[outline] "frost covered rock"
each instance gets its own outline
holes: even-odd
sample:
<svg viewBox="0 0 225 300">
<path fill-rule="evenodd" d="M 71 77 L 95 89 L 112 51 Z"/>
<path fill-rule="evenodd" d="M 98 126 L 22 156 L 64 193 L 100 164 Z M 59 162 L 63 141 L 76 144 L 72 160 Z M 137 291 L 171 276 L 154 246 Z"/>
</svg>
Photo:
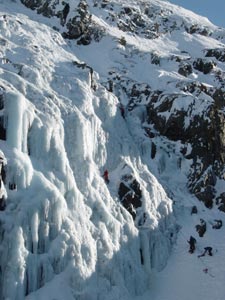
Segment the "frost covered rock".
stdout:
<svg viewBox="0 0 225 300">
<path fill-rule="evenodd" d="M 216 199 L 216 203 L 218 206 L 219 210 L 223 211 L 224 213 L 225 211 L 225 193 L 221 193 Z"/>
<path fill-rule="evenodd" d="M 194 95 L 199 95 L 197 99 L 195 96 L 173 94 L 169 95 L 165 95 L 162 93 L 152 93 L 150 97 L 153 99 L 149 102 L 148 109 L 148 119 L 151 124 L 154 124 L 154 128 L 161 134 L 174 141 L 182 141 L 183 145 L 190 143 L 192 147 L 192 151 L 185 157 L 193 160 L 192 168 L 189 175 L 189 188 L 201 201 L 205 202 L 207 207 L 212 207 L 213 201 L 215 194 L 216 177 L 222 178 L 223 174 L 224 156 L 224 129 L 224 115 L 221 111 L 221 108 L 224 109 L 224 103 L 220 102 L 223 93 L 219 90 L 208 90 L 202 85 L 194 83 L 185 88 Z M 201 111 L 201 115 L 193 115 L 199 104 L 205 102 L 205 108 Z M 187 109 L 179 105 L 179 101 L 189 102 Z M 207 101 L 203 100 L 206 96 Z"/>
<path fill-rule="evenodd" d="M 205 233 L 207 228 L 206 223 L 203 219 L 200 219 L 200 224 L 199 224 L 195 226 L 196 228 L 197 233 L 198 231 L 199 237 L 203 237 Z"/>
<path fill-rule="evenodd" d="M 210 61 L 201 59 L 197 59 L 197 60 L 193 62 L 193 67 L 199 71 L 205 73 L 203 74 L 207 74 L 211 72 L 216 65 L 213 61 Z"/>
<path fill-rule="evenodd" d="M 187 64 L 183 64 L 179 67 L 178 72 L 180 74 L 186 77 L 192 73 L 192 66 L 190 64 L 186 63 Z"/>
<path fill-rule="evenodd" d="M 41 14 L 46 17 L 55 17 L 59 18 L 62 28 L 58 28 L 58 25 L 53 27 L 61 32 L 63 37 L 69 39 L 76 39 L 80 38 L 78 44 L 86 45 L 90 44 L 92 40 L 98 41 L 101 39 L 104 32 L 96 23 L 92 21 L 92 16 L 89 11 L 89 7 L 88 3 L 84 0 L 78 1 L 74 1 L 71 4 L 70 1 L 57 1 L 53 0 L 49 1 L 43 0 L 38 1 L 28 0 L 21 0 L 21 2 L 29 8 L 37 10 L 37 13 Z"/>
<path fill-rule="evenodd" d="M 188 33 L 193 34 L 197 33 L 204 36 L 210 36 L 212 32 L 207 28 L 198 24 L 194 24 L 192 25 L 188 28 L 186 28 L 186 29 Z"/>
<path fill-rule="evenodd" d="M 218 48 L 214 49 L 210 49 L 205 51 L 206 52 L 205 55 L 207 57 L 215 57 L 218 61 L 225 62 L 225 49 L 223 48 L 219 49 Z"/>
<path fill-rule="evenodd" d="M 119 196 L 120 199 L 123 205 L 130 213 L 133 217 L 135 219 L 137 213 L 137 209 L 142 206 L 142 200 L 141 202 L 142 193 L 140 187 L 140 185 L 135 178 L 132 177 L 132 175 L 124 175 L 122 179 L 123 181 L 120 183 L 118 192 Z"/>
</svg>

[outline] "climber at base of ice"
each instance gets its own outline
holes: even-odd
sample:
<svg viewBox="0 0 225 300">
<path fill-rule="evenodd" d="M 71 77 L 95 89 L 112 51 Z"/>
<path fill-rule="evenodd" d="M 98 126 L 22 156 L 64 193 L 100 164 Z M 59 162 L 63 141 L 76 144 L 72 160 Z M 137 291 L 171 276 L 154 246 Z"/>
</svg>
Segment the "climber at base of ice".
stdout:
<svg viewBox="0 0 225 300">
<path fill-rule="evenodd" d="M 105 170 L 103 176 L 104 179 L 107 184 L 110 182 L 108 176 L 108 170 Z"/>
<path fill-rule="evenodd" d="M 3 195 L 0 199 L 0 211 L 4 211 L 6 207 L 5 197 Z"/>
<path fill-rule="evenodd" d="M 206 255 L 207 251 L 208 253 L 209 257 L 210 256 L 214 255 L 212 253 L 212 247 L 206 247 L 205 246 L 204 251 L 201 255 L 198 255 L 198 257 L 202 257 Z"/>
<path fill-rule="evenodd" d="M 195 249 L 196 239 L 193 237 L 191 235 L 189 241 L 186 242 L 188 242 L 190 246 L 189 251 L 189 253 L 192 253 L 190 254 L 194 253 Z"/>
<path fill-rule="evenodd" d="M 5 210 L 6 204 L 4 192 L 3 188 L 3 184 L 2 179 L 0 174 L 0 211 L 1 211 Z"/>
<path fill-rule="evenodd" d="M 123 105 L 121 103 L 119 107 L 120 109 L 121 115 L 123 118 L 124 120 L 125 118 L 125 110 Z"/>
</svg>

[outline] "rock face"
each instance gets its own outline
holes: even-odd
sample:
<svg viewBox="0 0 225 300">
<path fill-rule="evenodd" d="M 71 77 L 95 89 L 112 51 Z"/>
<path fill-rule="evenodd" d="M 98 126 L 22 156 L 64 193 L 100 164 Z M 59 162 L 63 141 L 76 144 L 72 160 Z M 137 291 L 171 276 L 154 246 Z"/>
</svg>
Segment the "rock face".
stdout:
<svg viewBox="0 0 225 300">
<path fill-rule="evenodd" d="M 206 55 L 204 56 L 209 57 L 215 57 L 218 61 L 225 62 L 225 50 L 224 48 L 218 49 L 219 48 L 215 49 L 212 49 L 206 50 Z"/>
<path fill-rule="evenodd" d="M 124 175 L 120 184 L 118 192 L 120 200 L 125 208 L 129 211 L 133 218 L 134 220 L 136 217 L 137 213 L 137 209 L 142 206 L 142 202 L 141 200 L 142 196 L 142 192 L 140 188 L 140 185 L 136 179 L 131 175 Z"/>
<path fill-rule="evenodd" d="M 131 112 L 140 103 L 147 102 L 146 109 L 147 112 L 145 121 L 149 124 L 146 128 L 146 133 L 152 139 L 156 135 L 148 128 L 154 128 L 158 135 L 163 136 L 172 141 L 181 141 L 182 145 L 181 151 L 183 158 L 192 161 L 192 163 L 188 178 L 188 186 L 191 192 L 195 194 L 197 198 L 205 203 L 206 207 L 211 208 L 215 199 L 216 194 L 215 187 L 218 179 L 224 180 L 225 144 L 225 126 L 224 120 L 225 100 L 224 83 L 221 78 L 223 74 L 214 71 L 217 65 L 216 61 L 212 60 L 199 58 L 194 60 L 190 59 L 182 61 L 180 58 L 174 58 L 179 62 L 178 73 L 185 77 L 189 77 L 196 70 L 205 75 L 210 73 L 222 83 L 217 87 L 209 86 L 201 82 L 192 80 L 178 82 L 175 88 L 180 91 L 173 93 L 161 90 L 152 90 L 150 86 L 146 86 L 143 90 L 143 85 L 127 83 L 123 88 L 129 98 L 129 108 Z M 151 158 L 154 159 L 157 146 L 153 140 L 152 145 Z M 223 198 L 222 196 L 217 199 L 217 204 L 221 203 L 220 207 L 223 211 Z M 160 65 L 160 57 L 157 57 L 157 64 L 154 57 L 153 64 Z M 191 151 L 187 154 L 187 145 L 191 146 Z"/>
<path fill-rule="evenodd" d="M 197 60 L 193 62 L 193 67 L 197 70 L 204 73 L 205 74 L 207 74 L 211 72 L 216 65 L 213 61 L 204 60 L 200 58 L 198 59 Z"/>
<path fill-rule="evenodd" d="M 222 211 L 225 212 L 225 193 L 221 193 L 219 197 L 216 198 L 216 204 L 218 204 L 218 208 Z"/>
<path fill-rule="evenodd" d="M 53 1 L 39 0 L 40 1 L 32 0 L 21 0 L 21 2 L 29 8 L 38 11 L 36 12 L 50 18 L 54 16 L 59 18 L 61 25 L 65 28 L 62 31 L 62 37 L 69 39 L 76 39 L 79 45 L 89 45 L 92 40 L 98 41 L 102 37 L 103 33 L 102 29 L 98 26 L 92 20 L 92 15 L 90 14 L 88 5 L 85 0 L 77 1 L 77 6 L 75 10 L 70 8 L 70 4 L 65 1 L 51 0 Z M 59 27 L 54 29 L 59 30 Z"/>
<path fill-rule="evenodd" d="M 191 109 L 197 105 L 197 99 L 193 99 L 187 111 L 183 109 L 171 111 L 178 101 L 185 101 L 186 96 L 179 96 L 175 94 L 165 95 L 159 91 L 157 97 L 155 92 L 150 96 L 151 100 L 147 108 L 148 114 L 148 122 L 154 125 L 154 128 L 162 135 L 173 141 L 181 141 L 184 146 L 185 151 L 185 144 L 191 144 L 192 150 L 187 156 L 184 150 L 184 157 L 193 160 L 192 168 L 189 177 L 189 184 L 190 191 L 194 193 L 199 199 L 204 202 L 207 207 L 212 208 L 215 193 L 216 177 L 223 179 L 223 174 L 225 158 L 225 126 L 224 105 L 221 100 L 224 96 L 224 92 L 218 89 L 210 91 L 203 85 L 198 83 L 193 83 L 190 87 L 192 93 L 202 94 L 210 97 L 209 105 L 202 115 L 197 115 L 191 116 Z M 184 126 L 187 119 L 191 120 L 188 126 Z M 162 116 L 165 112 L 169 113 L 169 118 Z"/>
<path fill-rule="evenodd" d="M 82 1 L 78 4 L 77 9 L 77 15 L 76 15 L 67 22 L 66 26 L 68 30 L 68 31 L 63 33 L 63 37 L 71 39 L 76 39 L 80 38 L 79 42 L 77 43 L 81 44 L 86 45 L 90 44 L 91 40 L 91 34 L 90 30 L 91 22 L 91 16 L 88 10 L 88 6 L 86 2 Z"/>
</svg>

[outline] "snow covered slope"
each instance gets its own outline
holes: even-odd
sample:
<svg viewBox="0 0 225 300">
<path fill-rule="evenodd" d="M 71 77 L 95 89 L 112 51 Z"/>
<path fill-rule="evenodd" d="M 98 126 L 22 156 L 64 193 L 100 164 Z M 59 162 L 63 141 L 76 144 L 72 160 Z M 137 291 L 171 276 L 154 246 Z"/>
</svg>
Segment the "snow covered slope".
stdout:
<svg viewBox="0 0 225 300">
<path fill-rule="evenodd" d="M 219 262 L 225 257 L 225 247 L 221 241 L 225 229 L 216 230 L 211 227 L 215 218 L 225 221 L 224 154 L 224 68 L 225 55 L 224 48 L 225 30 L 216 27 L 207 20 L 188 11 L 158 0 L 140 2 L 128 1 L 34 1 L 30 0 L 14 1 L 1 0 L 0 31 L 0 145 L 2 162 L 1 166 L 0 257 L 0 299 L 20 300 L 49 299 L 61 300 L 84 299 L 122 299 L 185 300 L 190 298 L 223 300 L 224 290 L 222 283 L 225 275 Z M 187 240 L 191 234 L 197 238 L 198 254 L 207 245 L 214 247 L 214 257 L 197 259 L 197 255 L 189 256 Z M 207 223 L 207 232 L 200 238 L 194 228 L 202 218 Z M 105 183 L 102 175 L 106 168 L 109 172 L 109 184 Z M 195 205 L 198 210 L 198 215 L 191 215 L 191 208 Z M 217 285 L 217 295 L 213 297 L 212 284 Z M 202 272 L 203 264 L 210 270 L 207 274 Z M 121 113 L 121 107 L 125 108 L 125 117 Z M 196 284 L 198 278 L 204 289 Z M 181 280 L 182 274 L 186 280 Z"/>
</svg>

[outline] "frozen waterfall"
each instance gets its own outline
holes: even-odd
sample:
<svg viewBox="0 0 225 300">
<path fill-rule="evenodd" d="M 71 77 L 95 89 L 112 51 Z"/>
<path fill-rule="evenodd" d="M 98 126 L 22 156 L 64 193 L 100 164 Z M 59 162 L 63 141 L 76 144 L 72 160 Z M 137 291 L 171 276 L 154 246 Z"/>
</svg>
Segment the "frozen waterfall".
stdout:
<svg viewBox="0 0 225 300">
<path fill-rule="evenodd" d="M 0 140 L 0 146 L 5 163 L 6 179 L 2 186 L 6 203 L 5 209 L 0 212 L 0 300 L 19 300 L 50 299 L 48 295 L 57 300 L 132 299 L 148 290 L 152 269 L 161 270 L 165 265 L 176 236 L 176 229 L 172 208 L 172 202 L 160 184 L 152 174 L 141 152 L 142 147 L 134 143 L 131 131 L 136 122 L 132 114 L 128 123 L 122 118 L 118 109 L 118 98 L 106 90 L 98 80 L 98 74 L 94 72 L 96 83 L 96 91 L 91 88 L 87 70 L 76 68 L 72 62 L 78 60 L 63 40 L 60 34 L 45 25 L 33 21 L 21 14 L 19 23 L 15 15 L 9 13 L 7 23 L 0 21 L 4 24 L 0 41 L 7 40 L 2 47 L 3 55 L 10 53 L 10 62 L 2 66 L 0 84 L 4 98 L 4 106 L 1 111 L 6 131 L 6 140 Z M 137 182 L 142 194 L 141 201 L 142 205 L 137 209 L 137 217 L 145 216 L 144 222 L 138 224 L 122 204 L 118 196 L 118 189 L 123 178 L 131 178 Z M 103 171 L 107 168 L 110 174 L 110 182 L 107 186 L 102 177 Z M 16 62 L 19 56 L 21 65 Z M 24 46 L 24 38 L 28 46 Z"/>
</svg>

